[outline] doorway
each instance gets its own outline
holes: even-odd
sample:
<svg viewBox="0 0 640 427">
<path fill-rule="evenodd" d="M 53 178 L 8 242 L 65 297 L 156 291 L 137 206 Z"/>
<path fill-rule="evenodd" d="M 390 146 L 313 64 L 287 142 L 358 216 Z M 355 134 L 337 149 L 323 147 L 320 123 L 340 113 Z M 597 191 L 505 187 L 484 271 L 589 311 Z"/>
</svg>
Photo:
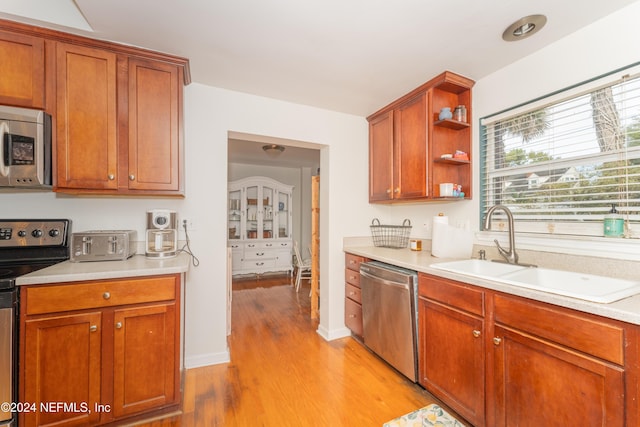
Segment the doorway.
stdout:
<svg viewBox="0 0 640 427">
<path fill-rule="evenodd" d="M 292 239 L 297 241 L 303 258 L 310 256 L 311 249 L 314 241 L 319 244 L 319 238 L 313 238 L 312 210 L 316 209 L 316 215 L 318 207 L 311 207 L 314 201 L 313 190 L 313 177 L 319 175 L 321 145 L 307 142 L 234 132 L 228 132 L 228 167 L 227 182 L 235 181 L 254 176 L 263 176 L 293 187 L 292 208 L 293 212 L 292 223 Z M 273 279 L 277 280 L 277 273 L 271 274 L 264 273 L 263 278 L 247 277 L 248 282 L 245 286 L 273 285 Z M 231 311 L 232 285 L 232 267 L 228 272 L 228 310 Z M 265 150 L 264 147 L 277 146 L 276 150 Z M 308 285 L 299 292 L 310 292 Z M 316 204 L 320 198 L 315 197 Z M 251 285 L 251 279 L 256 281 Z M 264 282 L 267 278 L 271 282 Z"/>
</svg>

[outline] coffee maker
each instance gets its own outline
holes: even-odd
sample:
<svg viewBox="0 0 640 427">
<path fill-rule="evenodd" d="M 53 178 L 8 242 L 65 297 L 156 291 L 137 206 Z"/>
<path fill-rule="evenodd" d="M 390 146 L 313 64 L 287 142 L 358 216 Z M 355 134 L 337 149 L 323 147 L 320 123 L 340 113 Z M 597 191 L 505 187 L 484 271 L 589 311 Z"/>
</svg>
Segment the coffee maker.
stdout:
<svg viewBox="0 0 640 427">
<path fill-rule="evenodd" d="M 177 252 L 178 236 L 178 221 L 176 211 L 157 209 L 147 211 L 147 224 L 145 248 L 146 257 L 158 259 L 170 258 L 176 256 Z"/>
</svg>

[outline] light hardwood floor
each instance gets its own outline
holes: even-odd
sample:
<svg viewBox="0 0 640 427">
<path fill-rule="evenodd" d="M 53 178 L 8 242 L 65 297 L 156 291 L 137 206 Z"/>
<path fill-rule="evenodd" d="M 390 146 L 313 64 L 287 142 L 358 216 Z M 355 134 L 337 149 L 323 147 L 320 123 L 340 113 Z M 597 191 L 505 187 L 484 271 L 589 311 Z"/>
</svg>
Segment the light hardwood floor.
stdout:
<svg viewBox="0 0 640 427">
<path fill-rule="evenodd" d="M 235 286 L 233 294 L 232 309 L 232 335 L 228 338 L 232 362 L 186 371 L 182 414 L 170 416 L 141 424 L 148 427 L 194 426 L 381 426 L 384 422 L 437 401 L 423 389 L 407 380 L 350 337 L 327 342 L 316 331 L 319 323 L 310 319 L 309 288 L 307 284 L 298 293 L 288 284 L 277 286 L 269 282 L 262 282 L 267 287 Z"/>
</svg>

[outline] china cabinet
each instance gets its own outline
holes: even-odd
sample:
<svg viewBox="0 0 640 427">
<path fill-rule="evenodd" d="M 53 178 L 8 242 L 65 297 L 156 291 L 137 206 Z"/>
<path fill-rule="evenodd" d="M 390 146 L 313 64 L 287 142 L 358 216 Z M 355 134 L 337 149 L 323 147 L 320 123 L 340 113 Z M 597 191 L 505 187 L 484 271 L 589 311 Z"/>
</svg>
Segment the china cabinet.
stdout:
<svg viewBox="0 0 640 427">
<path fill-rule="evenodd" d="M 293 186 L 284 184 L 267 177 L 255 176 L 228 183 L 228 242 L 232 250 L 232 271 L 234 275 L 253 273 L 258 274 L 274 271 L 285 271 L 292 272 L 292 196 Z"/>
</svg>

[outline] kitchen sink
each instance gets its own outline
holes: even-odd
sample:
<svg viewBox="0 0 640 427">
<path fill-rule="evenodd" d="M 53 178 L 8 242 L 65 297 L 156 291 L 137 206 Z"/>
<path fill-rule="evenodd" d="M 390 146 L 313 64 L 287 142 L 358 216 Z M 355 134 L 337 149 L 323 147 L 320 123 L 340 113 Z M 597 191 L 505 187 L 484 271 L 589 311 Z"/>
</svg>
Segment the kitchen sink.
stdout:
<svg viewBox="0 0 640 427">
<path fill-rule="evenodd" d="M 473 259 L 432 264 L 431 267 L 438 269 L 526 288 L 539 290 L 570 297 L 601 303 L 609 303 L 640 293 L 640 282 L 595 275 L 544 268 L 538 268 Z"/>
<path fill-rule="evenodd" d="M 432 264 L 431 267 L 461 274 L 465 274 L 477 277 L 485 278 L 493 280 L 496 276 L 500 276 L 509 273 L 522 270 L 528 267 L 504 263 L 487 261 L 476 259 L 469 259 L 467 260 L 463 260 Z"/>
</svg>

